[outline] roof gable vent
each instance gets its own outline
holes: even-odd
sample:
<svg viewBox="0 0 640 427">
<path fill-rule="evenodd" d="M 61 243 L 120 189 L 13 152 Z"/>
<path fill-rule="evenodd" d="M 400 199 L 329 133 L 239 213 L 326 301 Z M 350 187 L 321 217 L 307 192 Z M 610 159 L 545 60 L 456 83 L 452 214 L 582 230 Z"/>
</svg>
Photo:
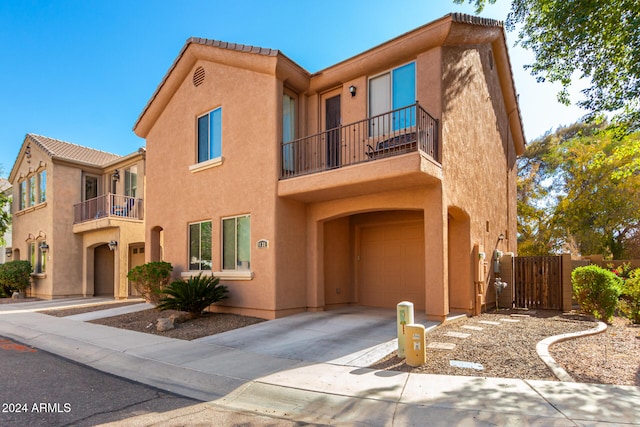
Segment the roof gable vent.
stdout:
<svg viewBox="0 0 640 427">
<path fill-rule="evenodd" d="M 193 85 L 197 87 L 203 83 L 205 78 L 205 71 L 203 67 L 199 65 L 194 72 L 193 77 Z"/>
</svg>

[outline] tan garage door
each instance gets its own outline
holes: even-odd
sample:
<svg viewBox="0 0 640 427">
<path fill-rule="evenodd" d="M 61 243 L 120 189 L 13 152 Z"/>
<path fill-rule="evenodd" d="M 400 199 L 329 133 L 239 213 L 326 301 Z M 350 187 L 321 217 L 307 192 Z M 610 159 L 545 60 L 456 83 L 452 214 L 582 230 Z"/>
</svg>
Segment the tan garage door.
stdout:
<svg viewBox="0 0 640 427">
<path fill-rule="evenodd" d="M 424 231 L 422 222 L 408 222 L 404 223 L 362 227 L 360 233 L 359 286 L 359 300 L 361 305 L 376 307 L 395 307 L 400 301 L 409 301 L 413 303 L 415 309 L 424 309 L 425 302 L 424 269 Z"/>
</svg>

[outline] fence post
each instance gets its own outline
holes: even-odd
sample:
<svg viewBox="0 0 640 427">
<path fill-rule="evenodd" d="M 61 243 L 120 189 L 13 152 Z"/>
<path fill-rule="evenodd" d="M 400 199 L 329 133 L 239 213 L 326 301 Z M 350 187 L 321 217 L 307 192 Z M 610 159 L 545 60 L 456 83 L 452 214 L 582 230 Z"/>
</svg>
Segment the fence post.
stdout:
<svg viewBox="0 0 640 427">
<path fill-rule="evenodd" d="M 572 270 L 572 263 L 570 254 L 561 254 L 561 269 L 562 307 L 562 311 L 565 312 L 571 311 L 572 307 L 572 280 L 571 276 Z"/>
</svg>

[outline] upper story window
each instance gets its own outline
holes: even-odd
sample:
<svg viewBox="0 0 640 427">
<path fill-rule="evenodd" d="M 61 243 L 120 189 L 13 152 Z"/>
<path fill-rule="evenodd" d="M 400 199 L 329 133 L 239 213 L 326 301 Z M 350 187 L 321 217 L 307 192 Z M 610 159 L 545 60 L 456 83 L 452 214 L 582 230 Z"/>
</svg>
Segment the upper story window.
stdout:
<svg viewBox="0 0 640 427">
<path fill-rule="evenodd" d="M 37 187 L 36 185 L 37 177 L 34 175 L 29 178 L 29 205 L 33 207 L 36 203 L 36 197 Z"/>
<path fill-rule="evenodd" d="M 125 196 L 137 197 L 137 166 L 133 166 L 125 170 L 125 183 L 124 181 L 125 189 Z"/>
<path fill-rule="evenodd" d="M 203 222 L 193 223 L 189 224 L 189 270 L 212 270 L 212 225 L 211 221 L 205 221 Z"/>
<path fill-rule="evenodd" d="M 199 163 L 218 158 L 222 156 L 221 138 L 222 134 L 222 108 L 220 107 L 198 118 L 197 123 L 197 159 Z"/>
<path fill-rule="evenodd" d="M 19 182 L 18 187 L 18 210 L 23 210 L 46 201 L 46 170 L 42 170 Z"/>
<path fill-rule="evenodd" d="M 46 170 L 42 170 L 38 175 L 39 184 L 38 203 L 42 203 L 46 201 Z"/>
<path fill-rule="evenodd" d="M 416 102 L 416 85 L 415 62 L 411 62 L 382 74 L 374 77 L 369 80 L 369 117 L 377 116 L 394 110 L 409 106 Z M 392 115 L 392 122 L 372 122 L 371 134 L 376 135 L 380 135 L 385 134 L 392 130 L 397 130 L 415 125 L 415 112 L 411 115 L 404 112 L 398 112 Z M 376 123 L 377 128 L 373 129 L 373 123 Z"/>
<path fill-rule="evenodd" d="M 222 264 L 223 270 L 250 270 L 250 215 L 243 215 L 234 217 L 226 218 L 222 219 Z"/>
<path fill-rule="evenodd" d="M 19 183 L 19 199 L 18 206 L 19 210 L 21 210 L 26 209 L 27 205 L 27 181 L 25 180 Z"/>
</svg>

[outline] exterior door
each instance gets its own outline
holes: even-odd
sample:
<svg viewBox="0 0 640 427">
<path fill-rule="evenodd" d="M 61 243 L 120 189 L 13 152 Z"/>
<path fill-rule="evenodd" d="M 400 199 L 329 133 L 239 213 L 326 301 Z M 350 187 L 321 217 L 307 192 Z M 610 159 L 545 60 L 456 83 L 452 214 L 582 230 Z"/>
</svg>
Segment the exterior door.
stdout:
<svg viewBox="0 0 640 427">
<path fill-rule="evenodd" d="M 326 120 L 325 127 L 327 132 L 326 149 L 326 162 L 328 168 L 340 167 L 340 153 L 341 139 L 340 137 L 341 131 L 340 127 L 341 123 L 341 98 L 339 94 L 325 101 L 325 114 Z"/>
</svg>

